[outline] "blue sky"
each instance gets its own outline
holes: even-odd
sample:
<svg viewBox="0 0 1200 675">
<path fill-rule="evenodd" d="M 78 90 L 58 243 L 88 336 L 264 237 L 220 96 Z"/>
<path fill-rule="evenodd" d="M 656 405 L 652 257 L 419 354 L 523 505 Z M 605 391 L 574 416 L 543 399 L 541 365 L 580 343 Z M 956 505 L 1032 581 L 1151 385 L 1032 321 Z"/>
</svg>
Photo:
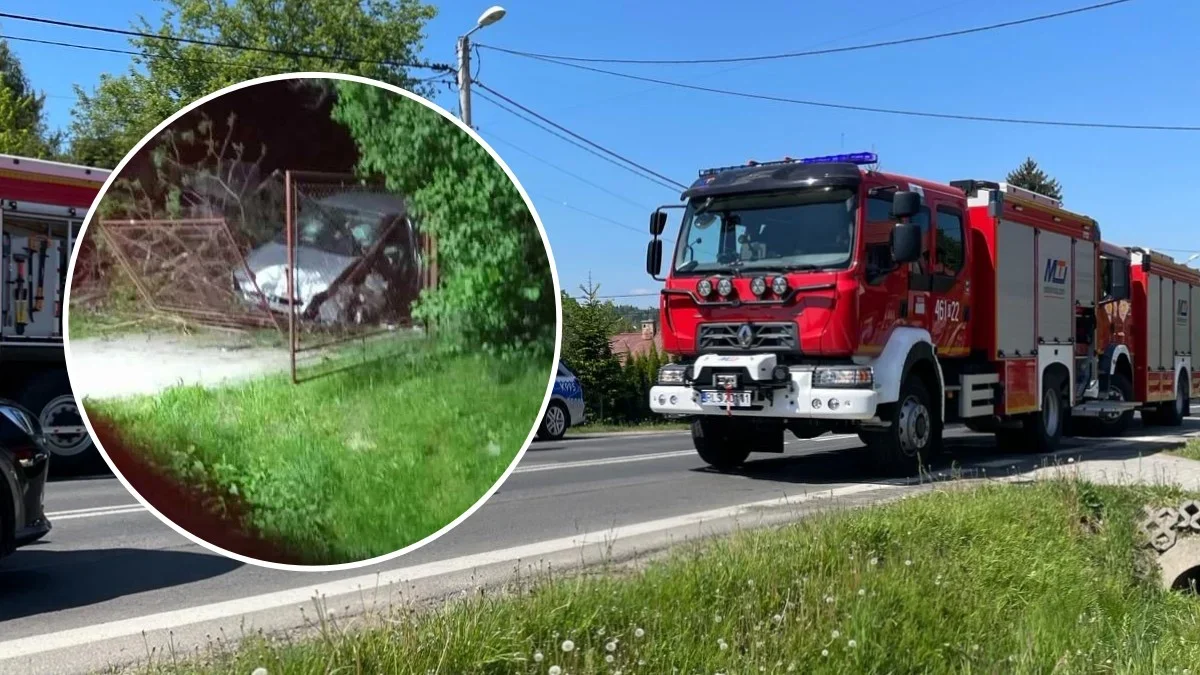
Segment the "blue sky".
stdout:
<svg viewBox="0 0 1200 675">
<path fill-rule="evenodd" d="M 1000 180 L 1029 154 L 1063 183 L 1066 207 L 1099 220 L 1105 238 L 1121 243 L 1200 252 L 1200 228 L 1195 207 L 1198 179 L 1183 170 L 1200 156 L 1200 133 L 1072 129 L 921 119 L 747 100 L 612 78 L 484 50 L 478 80 L 561 124 L 685 184 L 699 168 L 757 160 L 875 149 L 883 168 L 936 180 L 971 178 Z M 838 103 L 977 115 L 1105 122 L 1195 125 L 1200 118 L 1200 80 L 1192 71 L 1198 55 L 1193 27 L 1200 25 L 1200 3 L 1171 0 L 1138 0 L 1111 8 L 982 34 L 859 52 L 760 63 L 687 66 L 607 66 L 636 74 L 722 88 Z M 1091 4 L 1091 0 L 1028 0 L 1000 3 L 936 0 L 805 3 L 762 0 L 756 13 L 743 3 L 614 1 L 599 3 L 510 0 L 504 20 L 475 34 L 477 42 L 537 52 L 620 58 L 724 57 L 857 44 L 971 27 Z M 657 288 L 643 271 L 648 212 L 661 203 L 677 203 L 678 193 L 649 183 L 547 134 L 476 97 L 474 124 L 514 171 L 533 199 L 548 232 L 563 287 L 574 295 L 590 273 L 605 295 L 644 292 Z M 47 93 L 52 125 L 67 125 L 73 100 L 71 83 L 92 87 L 102 72 L 125 72 L 128 57 L 12 42 L 35 86 Z M 112 0 L 102 3 L 44 0 L 37 3 L 1 2 L 10 11 L 126 28 L 138 13 L 157 18 L 159 8 L 152 0 Z M 471 26 L 488 1 L 445 3 L 427 30 L 425 58 L 452 62 L 455 36 Z M 6 20 L 0 28 L 6 34 L 127 48 L 120 37 Z M 446 89 L 434 100 L 456 112 L 456 94 Z M 653 297 L 629 300 L 646 306 L 657 303 Z M 547 161 L 583 178 L 587 183 L 547 165 Z"/>
</svg>

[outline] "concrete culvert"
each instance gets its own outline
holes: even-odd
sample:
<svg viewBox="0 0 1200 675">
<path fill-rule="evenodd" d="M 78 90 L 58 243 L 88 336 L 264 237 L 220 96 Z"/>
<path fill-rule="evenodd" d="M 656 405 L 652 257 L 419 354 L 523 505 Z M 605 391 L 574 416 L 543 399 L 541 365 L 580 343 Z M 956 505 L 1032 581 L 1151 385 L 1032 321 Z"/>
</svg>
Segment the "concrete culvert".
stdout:
<svg viewBox="0 0 1200 675">
<path fill-rule="evenodd" d="M 1146 508 L 1147 518 L 1141 522 L 1140 528 L 1147 541 L 1147 546 L 1156 552 L 1161 582 L 1164 589 L 1197 593 L 1200 586 L 1200 502 L 1189 500 L 1177 507 Z"/>
</svg>

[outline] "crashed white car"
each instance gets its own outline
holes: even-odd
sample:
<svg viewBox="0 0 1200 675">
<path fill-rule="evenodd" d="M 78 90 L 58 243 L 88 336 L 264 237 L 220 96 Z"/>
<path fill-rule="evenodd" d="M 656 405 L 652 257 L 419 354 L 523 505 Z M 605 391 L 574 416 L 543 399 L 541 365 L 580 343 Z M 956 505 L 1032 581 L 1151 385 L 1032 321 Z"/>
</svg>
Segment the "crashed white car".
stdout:
<svg viewBox="0 0 1200 675">
<path fill-rule="evenodd" d="M 377 192 L 342 192 L 325 198 L 304 200 L 296 214 L 295 303 L 302 317 L 324 323 L 365 323 L 399 300 L 409 305 L 420 290 L 421 251 L 413 224 L 409 218 L 403 197 Z M 259 304 L 263 301 L 256 292 L 255 281 L 272 311 L 288 312 L 286 267 L 288 262 L 286 233 L 281 233 L 273 240 L 254 249 L 247 257 L 247 267 L 254 276 L 252 281 L 243 269 L 234 272 L 234 282 L 246 303 Z M 392 232 L 382 239 L 392 225 Z"/>
</svg>

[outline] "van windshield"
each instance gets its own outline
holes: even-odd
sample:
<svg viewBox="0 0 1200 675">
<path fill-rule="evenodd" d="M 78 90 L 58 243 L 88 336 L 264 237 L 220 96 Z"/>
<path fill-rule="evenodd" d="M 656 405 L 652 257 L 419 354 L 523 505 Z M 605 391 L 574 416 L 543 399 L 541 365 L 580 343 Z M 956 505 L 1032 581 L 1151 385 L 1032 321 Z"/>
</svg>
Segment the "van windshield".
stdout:
<svg viewBox="0 0 1200 675">
<path fill-rule="evenodd" d="M 848 189 L 817 188 L 776 194 L 738 195 L 694 199 L 687 207 L 675 257 L 674 270 L 681 273 L 705 273 L 745 270 L 783 270 L 844 269 L 850 265 L 854 249 L 858 201 L 855 191 Z"/>
</svg>

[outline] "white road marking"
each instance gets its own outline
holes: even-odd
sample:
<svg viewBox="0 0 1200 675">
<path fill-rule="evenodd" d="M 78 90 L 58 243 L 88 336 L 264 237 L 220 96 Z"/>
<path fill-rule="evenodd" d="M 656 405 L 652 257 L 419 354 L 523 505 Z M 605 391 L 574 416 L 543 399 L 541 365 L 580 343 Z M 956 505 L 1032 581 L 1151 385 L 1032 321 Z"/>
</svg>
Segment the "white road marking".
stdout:
<svg viewBox="0 0 1200 675">
<path fill-rule="evenodd" d="M 894 488 L 885 484 L 858 484 L 792 496 L 749 503 L 645 522 L 497 550 L 415 565 L 398 569 L 187 608 L 163 612 L 0 642 L 0 660 L 78 647 L 102 641 L 245 615 L 255 612 L 309 604 L 315 597 L 326 598 L 475 569 L 489 565 L 534 560 L 546 555 L 598 544 L 607 545 L 621 539 L 695 526 L 709 521 L 733 518 L 763 509 L 777 508 Z"/>
<path fill-rule="evenodd" d="M 131 504 L 113 504 L 115 506 L 82 508 L 76 508 L 68 510 L 53 510 L 46 514 L 47 518 L 54 520 L 70 520 L 74 518 L 93 518 L 98 515 L 114 515 L 124 513 L 135 513 L 146 509 L 141 504 L 133 503 Z"/>
</svg>

